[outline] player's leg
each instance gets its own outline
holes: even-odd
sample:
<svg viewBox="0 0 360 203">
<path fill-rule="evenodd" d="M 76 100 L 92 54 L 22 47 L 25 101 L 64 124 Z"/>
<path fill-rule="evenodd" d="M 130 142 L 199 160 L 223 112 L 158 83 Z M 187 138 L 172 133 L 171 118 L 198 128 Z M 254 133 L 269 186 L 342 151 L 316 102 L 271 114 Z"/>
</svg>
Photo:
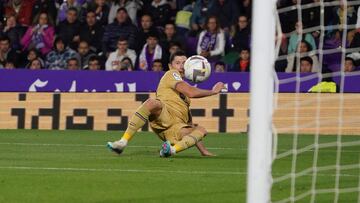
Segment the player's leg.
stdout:
<svg viewBox="0 0 360 203">
<path fill-rule="evenodd" d="M 207 132 L 204 127 L 199 126 L 195 126 L 197 127 L 193 127 L 187 128 L 188 127 L 182 128 L 180 129 L 179 134 L 181 139 L 175 143 L 174 142 L 174 146 L 171 146 L 171 141 L 167 141 L 163 143 L 162 148 L 160 152 L 160 156 L 165 157 L 170 156 L 177 153 L 189 148 L 195 145 L 201 141 L 201 140 L 207 133 Z M 199 146 L 200 146 L 201 147 L 201 142 Z"/>
<path fill-rule="evenodd" d="M 126 130 L 121 139 L 117 141 L 113 142 L 108 142 L 107 146 L 112 150 L 117 153 L 120 154 L 127 145 L 127 144 L 132 138 L 138 130 L 144 126 L 144 125 L 148 120 L 150 116 L 154 118 L 158 117 L 160 114 L 162 110 L 162 104 L 159 100 L 153 99 L 149 98 L 151 99 L 146 100 L 136 111 L 131 118 L 129 122 Z"/>
</svg>

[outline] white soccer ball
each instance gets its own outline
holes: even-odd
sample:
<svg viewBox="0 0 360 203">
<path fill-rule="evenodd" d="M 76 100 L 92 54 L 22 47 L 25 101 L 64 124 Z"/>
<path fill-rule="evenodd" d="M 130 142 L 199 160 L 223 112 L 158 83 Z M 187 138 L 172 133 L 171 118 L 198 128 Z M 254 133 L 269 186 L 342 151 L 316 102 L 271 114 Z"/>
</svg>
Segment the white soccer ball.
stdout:
<svg viewBox="0 0 360 203">
<path fill-rule="evenodd" d="M 203 82 L 208 79 L 211 73 L 211 66 L 207 59 L 204 57 L 199 55 L 195 55 L 190 57 L 185 61 L 184 67 L 185 73 L 185 78 L 195 83 L 198 83 Z"/>
</svg>

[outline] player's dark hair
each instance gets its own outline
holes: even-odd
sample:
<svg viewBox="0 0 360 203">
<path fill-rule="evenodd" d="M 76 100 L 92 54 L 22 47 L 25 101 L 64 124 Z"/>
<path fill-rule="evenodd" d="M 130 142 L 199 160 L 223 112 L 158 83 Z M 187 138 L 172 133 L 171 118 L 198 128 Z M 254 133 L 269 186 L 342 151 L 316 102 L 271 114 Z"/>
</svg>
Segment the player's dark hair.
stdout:
<svg viewBox="0 0 360 203">
<path fill-rule="evenodd" d="M 185 52 L 181 50 L 180 50 L 178 51 L 177 51 L 170 56 L 170 61 L 169 59 L 170 63 L 172 63 L 172 62 L 176 56 L 186 56 Z"/>
</svg>

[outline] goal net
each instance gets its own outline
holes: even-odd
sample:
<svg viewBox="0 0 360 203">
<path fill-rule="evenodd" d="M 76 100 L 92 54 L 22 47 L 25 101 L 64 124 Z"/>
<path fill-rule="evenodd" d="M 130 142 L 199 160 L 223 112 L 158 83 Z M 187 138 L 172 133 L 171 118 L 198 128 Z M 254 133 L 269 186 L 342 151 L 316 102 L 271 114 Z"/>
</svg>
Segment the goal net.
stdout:
<svg viewBox="0 0 360 203">
<path fill-rule="evenodd" d="M 270 43 L 265 43 L 259 48 L 253 43 L 252 49 L 251 90 L 248 180 L 248 202 L 360 202 L 360 94 L 355 86 L 360 84 L 360 72 L 358 68 L 360 60 L 360 1 L 298 0 L 273 2 L 272 16 L 267 18 L 265 10 L 260 13 L 264 21 L 256 20 L 257 4 L 255 0 L 253 6 L 253 22 L 252 39 L 257 40 L 255 32 L 257 24 L 262 25 L 269 22 L 275 29 L 265 33 L 275 34 L 275 39 L 270 39 L 275 46 Z M 261 74 L 269 74 L 270 80 L 275 85 L 273 89 L 268 87 L 269 83 L 255 75 L 257 69 L 255 60 L 259 59 L 259 50 L 265 52 L 267 45 L 274 49 L 274 56 L 267 66 L 271 65 L 271 73 L 264 72 L 264 66 Z M 266 98 L 255 96 L 261 87 L 263 92 L 272 91 L 272 95 Z M 256 105 L 256 100 L 261 100 L 270 111 L 265 109 L 261 112 L 257 110 L 261 104 Z M 255 128 L 262 128 L 270 132 L 260 131 Z M 258 172 L 256 167 L 262 167 L 262 172 Z M 268 121 L 261 121 L 261 117 L 266 117 Z M 263 86 L 258 82 L 253 80 L 262 80 Z M 263 155 L 259 153 L 271 153 Z"/>
</svg>

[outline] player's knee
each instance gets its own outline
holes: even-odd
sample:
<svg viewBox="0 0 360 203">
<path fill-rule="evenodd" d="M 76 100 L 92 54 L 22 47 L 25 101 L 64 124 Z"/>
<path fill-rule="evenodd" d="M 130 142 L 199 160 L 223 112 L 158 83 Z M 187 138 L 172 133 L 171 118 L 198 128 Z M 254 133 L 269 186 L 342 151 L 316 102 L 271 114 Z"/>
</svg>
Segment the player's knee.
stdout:
<svg viewBox="0 0 360 203">
<path fill-rule="evenodd" d="M 162 109 L 162 105 L 161 102 L 155 99 L 150 98 L 148 99 L 144 102 L 144 104 L 150 112 L 154 112 L 158 111 Z"/>
<path fill-rule="evenodd" d="M 207 130 L 203 127 L 201 126 L 197 126 L 196 129 L 202 133 L 204 134 L 202 135 L 206 135 L 207 134 Z"/>
</svg>

